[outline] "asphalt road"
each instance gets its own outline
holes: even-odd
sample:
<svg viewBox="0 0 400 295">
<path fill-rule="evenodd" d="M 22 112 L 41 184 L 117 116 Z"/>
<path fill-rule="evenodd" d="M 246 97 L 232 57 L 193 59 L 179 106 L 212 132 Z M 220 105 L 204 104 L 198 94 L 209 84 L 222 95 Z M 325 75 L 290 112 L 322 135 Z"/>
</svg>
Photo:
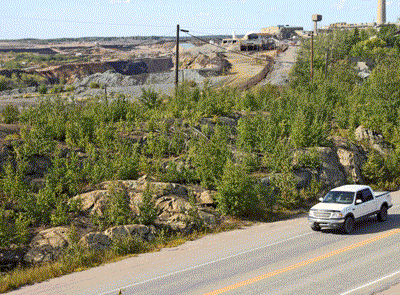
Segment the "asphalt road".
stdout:
<svg viewBox="0 0 400 295">
<path fill-rule="evenodd" d="M 394 205 L 389 211 L 388 221 L 381 223 L 374 218 L 358 224 L 351 235 L 343 235 L 334 231 L 314 232 L 310 229 L 306 217 L 266 224 L 259 224 L 247 228 L 205 237 L 174 248 L 165 249 L 159 252 L 146 254 L 66 276 L 17 290 L 10 294 L 118 294 L 120 289 L 123 294 L 306 294 L 343 294 L 374 294 L 400 283 L 400 191 L 392 194 Z M 397 287 L 393 287 L 383 294 L 396 294 Z"/>
</svg>

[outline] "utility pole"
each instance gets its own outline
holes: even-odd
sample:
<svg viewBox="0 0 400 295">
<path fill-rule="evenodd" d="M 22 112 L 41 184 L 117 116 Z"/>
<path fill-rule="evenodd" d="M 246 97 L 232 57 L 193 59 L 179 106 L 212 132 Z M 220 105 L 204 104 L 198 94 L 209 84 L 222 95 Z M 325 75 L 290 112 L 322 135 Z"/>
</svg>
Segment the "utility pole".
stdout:
<svg viewBox="0 0 400 295">
<path fill-rule="evenodd" d="M 179 36 L 180 26 L 178 23 L 177 27 L 176 44 L 176 57 L 175 74 L 175 90 L 176 92 L 178 88 L 179 78 L 179 43 Z"/>
<path fill-rule="evenodd" d="M 328 67 L 329 63 L 329 48 L 327 48 L 326 54 L 325 69 L 325 78 L 327 78 Z"/>
<path fill-rule="evenodd" d="M 313 77 L 313 58 L 314 54 L 313 39 L 314 32 L 312 32 L 311 35 L 311 55 L 310 66 L 311 64 L 310 73 L 310 79 L 312 83 Z"/>
</svg>

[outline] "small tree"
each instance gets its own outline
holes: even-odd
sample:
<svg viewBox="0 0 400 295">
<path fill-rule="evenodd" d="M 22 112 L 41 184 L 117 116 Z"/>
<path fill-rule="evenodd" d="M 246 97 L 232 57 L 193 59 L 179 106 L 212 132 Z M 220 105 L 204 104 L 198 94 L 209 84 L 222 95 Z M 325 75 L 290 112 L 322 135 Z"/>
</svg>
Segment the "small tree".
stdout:
<svg viewBox="0 0 400 295">
<path fill-rule="evenodd" d="M 12 105 L 6 105 L 4 109 L 1 112 L 2 118 L 3 116 L 3 120 L 6 124 L 10 124 L 16 122 L 20 113 L 17 107 Z"/>
<path fill-rule="evenodd" d="M 250 176 L 246 174 L 245 169 L 229 160 L 228 160 L 224 166 L 222 178 L 219 182 L 217 188 L 218 192 L 217 196 L 218 208 L 223 214 L 241 217 L 253 217 L 256 213 L 256 209 L 259 204 L 254 187 L 254 183 Z"/>
<path fill-rule="evenodd" d="M 140 223 L 146 225 L 153 224 L 157 217 L 157 209 L 150 190 L 150 188 L 147 184 L 147 186 L 143 193 L 142 198 L 142 203 L 138 206 L 140 211 L 139 218 Z"/>
</svg>

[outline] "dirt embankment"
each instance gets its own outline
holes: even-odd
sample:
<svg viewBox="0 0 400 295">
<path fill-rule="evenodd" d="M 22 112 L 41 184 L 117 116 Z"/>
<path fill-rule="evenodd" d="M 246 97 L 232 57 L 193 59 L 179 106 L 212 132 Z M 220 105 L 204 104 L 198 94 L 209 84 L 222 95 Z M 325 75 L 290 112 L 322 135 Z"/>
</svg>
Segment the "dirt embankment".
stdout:
<svg viewBox="0 0 400 295">
<path fill-rule="evenodd" d="M 55 83 L 62 80 L 68 83 L 72 83 L 87 76 L 97 73 L 103 73 L 107 71 L 112 70 L 124 75 L 134 75 L 167 71 L 173 67 L 173 63 L 171 58 L 160 58 L 156 59 L 144 59 L 138 60 L 116 61 L 105 62 L 87 63 L 79 63 L 56 66 L 36 71 L 50 80 L 50 82 Z"/>
<path fill-rule="evenodd" d="M 0 53 L 8 52 L 21 53 L 33 53 L 49 55 L 53 55 L 57 54 L 57 52 L 50 48 L 0 48 Z"/>
</svg>

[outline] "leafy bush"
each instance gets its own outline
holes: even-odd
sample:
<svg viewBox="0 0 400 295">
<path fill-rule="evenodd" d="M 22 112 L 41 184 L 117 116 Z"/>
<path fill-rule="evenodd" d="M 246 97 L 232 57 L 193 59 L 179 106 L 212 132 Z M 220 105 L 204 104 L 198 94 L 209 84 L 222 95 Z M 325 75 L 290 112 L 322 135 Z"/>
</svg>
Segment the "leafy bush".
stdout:
<svg viewBox="0 0 400 295">
<path fill-rule="evenodd" d="M 60 84 L 56 85 L 54 85 L 49 91 L 50 93 L 55 94 L 60 93 L 64 91 L 64 85 Z"/>
<path fill-rule="evenodd" d="M 89 84 L 89 88 L 96 89 L 96 88 L 100 88 L 100 84 L 98 82 L 94 81 L 93 81 Z"/>
<path fill-rule="evenodd" d="M 12 105 L 9 104 L 8 106 L 7 104 L 1 112 L 2 118 L 3 116 L 3 121 L 7 124 L 15 123 L 18 119 L 19 114 L 20 114 L 19 110 L 16 106 Z"/>
<path fill-rule="evenodd" d="M 11 87 L 9 87 L 7 79 L 3 77 L 0 77 L 0 91 L 3 91 L 8 89 Z"/>
<path fill-rule="evenodd" d="M 295 168 L 305 168 L 318 169 L 320 168 L 322 163 L 321 160 L 320 156 L 316 150 L 314 149 L 310 149 L 312 150 L 307 150 L 303 152 L 300 152 L 296 159 L 297 161 Z"/>
<path fill-rule="evenodd" d="M 289 173 L 283 173 L 274 178 L 273 184 L 276 188 L 279 197 L 278 200 L 279 207 L 285 209 L 289 209 L 289 210 L 297 208 L 301 205 L 303 201 L 299 192 L 296 187 L 293 174 Z"/>
<path fill-rule="evenodd" d="M 229 127 L 217 125 L 214 133 L 210 140 L 201 137 L 198 141 L 194 143 L 194 146 L 191 152 L 191 159 L 193 159 L 193 163 L 197 175 L 200 180 L 202 185 L 208 188 L 212 188 L 215 187 L 216 183 L 221 177 L 223 173 L 221 167 L 224 167 L 225 163 L 230 156 L 230 151 L 228 148 L 228 137 L 230 132 L 228 128 Z"/>
<path fill-rule="evenodd" d="M 147 88 L 141 88 L 142 93 L 140 97 L 139 96 L 139 101 L 147 108 L 151 109 L 156 108 L 160 105 L 162 101 L 159 95 L 154 89 L 150 88 L 146 89 Z"/>
<path fill-rule="evenodd" d="M 111 248 L 114 253 L 118 255 L 138 254 L 141 253 L 145 252 L 149 247 L 148 243 L 139 238 L 135 236 L 128 236 L 124 237 L 120 237 L 113 240 L 112 248 Z"/>
<path fill-rule="evenodd" d="M 224 166 L 222 178 L 218 183 L 217 188 L 218 192 L 217 196 L 218 210 L 223 213 L 223 214 L 249 218 L 254 216 L 259 205 L 259 201 L 254 189 L 254 181 L 247 174 L 244 168 L 228 160 Z"/>
<path fill-rule="evenodd" d="M 394 153 L 390 155 L 383 156 L 378 153 L 374 151 L 368 154 L 368 161 L 364 164 L 362 168 L 362 172 L 367 181 L 373 184 L 377 184 L 377 186 L 384 187 L 387 189 L 397 189 L 397 187 L 400 183 L 400 157 L 398 153 Z"/>
<path fill-rule="evenodd" d="M 131 211 L 130 206 L 130 202 L 129 197 L 125 189 L 113 186 L 108 199 L 107 206 L 102 216 L 97 214 L 92 216 L 92 222 L 96 225 L 102 230 L 112 226 L 130 224 L 134 222 L 134 217 Z"/>
<path fill-rule="evenodd" d="M 17 208 L 26 208 L 27 205 L 29 205 L 29 198 L 26 197 L 30 194 L 30 189 L 28 183 L 24 180 L 27 172 L 27 163 L 22 160 L 17 162 L 16 167 L 9 161 L 3 166 L 3 170 L 1 174 L 0 187 L 2 198 L 5 202 L 10 203 L 15 203 Z"/>
<path fill-rule="evenodd" d="M 139 216 L 139 222 L 142 224 L 148 225 L 153 224 L 157 217 L 157 209 L 150 189 L 148 185 L 142 195 L 142 201 L 140 205 L 138 206 L 140 211 Z"/>
<path fill-rule="evenodd" d="M 43 84 L 38 87 L 38 92 L 41 94 L 46 94 L 48 90 L 46 85 Z"/>
<path fill-rule="evenodd" d="M 120 225 L 129 224 L 133 222 L 133 216 L 129 204 L 130 203 L 129 196 L 125 190 L 115 188 L 111 190 L 110 197 L 110 202 L 107 210 L 106 217 L 110 225 Z"/>
<path fill-rule="evenodd" d="M 10 210 L 5 210 L 3 206 L 0 205 L 0 247 L 8 247 L 12 244 L 22 244 L 26 243 L 28 239 L 30 234 L 29 229 L 30 220 L 25 217 L 22 213 L 15 213 Z"/>
</svg>

